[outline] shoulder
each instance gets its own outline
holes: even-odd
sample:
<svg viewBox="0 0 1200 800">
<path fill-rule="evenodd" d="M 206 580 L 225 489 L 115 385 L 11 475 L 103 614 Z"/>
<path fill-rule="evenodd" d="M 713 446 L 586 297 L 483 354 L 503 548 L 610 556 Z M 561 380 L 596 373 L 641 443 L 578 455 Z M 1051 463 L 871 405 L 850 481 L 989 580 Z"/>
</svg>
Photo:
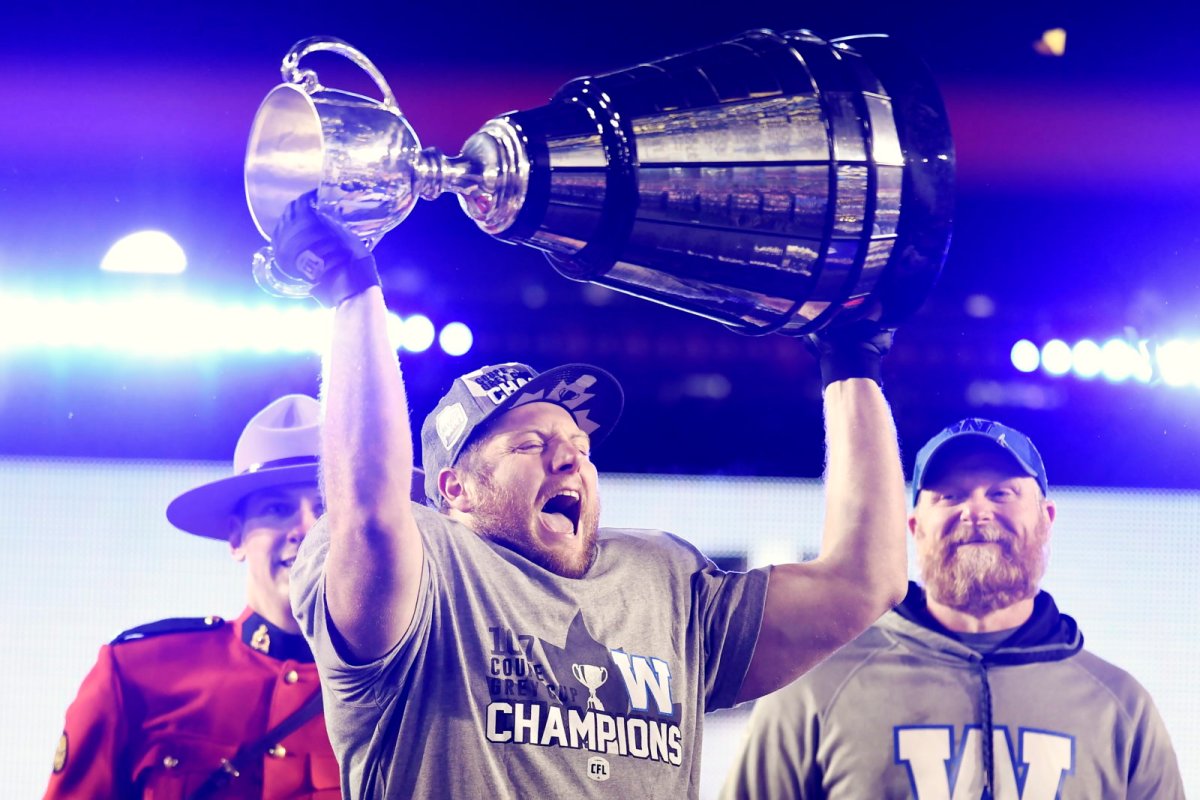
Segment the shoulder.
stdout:
<svg viewBox="0 0 1200 800">
<path fill-rule="evenodd" d="M 461 535 L 470 539 L 467 535 L 476 536 L 471 531 L 460 523 L 438 510 L 426 505 L 413 502 L 412 506 L 413 516 L 423 537 L 427 541 L 437 541 L 438 537 L 443 537 L 448 534 L 455 536 Z"/>
<path fill-rule="evenodd" d="M 813 670 L 814 676 L 826 684 L 832 681 L 840 684 L 869 675 L 871 680 L 878 680 L 879 670 L 889 670 L 901 645 L 878 621 L 844 646 L 834 652 Z M 912 668 L 906 665 L 903 669 Z"/>
<path fill-rule="evenodd" d="M 1120 667 L 1101 658 L 1085 649 L 1068 659 L 1068 663 L 1085 672 L 1095 681 L 1099 690 L 1108 694 L 1129 713 L 1136 716 L 1141 714 L 1141 710 L 1150 700 L 1149 693 L 1134 676 Z"/>
<path fill-rule="evenodd" d="M 601 528 L 598 533 L 599 542 L 603 546 L 624 550 L 630 550 L 646 553 L 660 553 L 668 557 L 681 557 L 691 560 L 706 560 L 700 550 L 687 540 L 675 534 L 659 530 L 630 528 Z"/>
<path fill-rule="evenodd" d="M 790 684 L 756 702 L 785 709 L 807 708 L 813 713 L 827 714 L 840 698 L 853 698 L 858 687 L 865 685 L 877 685 L 903 675 L 901 670 L 895 676 L 881 675 L 881 670 L 891 671 L 889 654 L 898 644 L 876 624 L 838 650 Z"/>
<path fill-rule="evenodd" d="M 203 617 L 168 618 L 140 625 L 125 631 L 112 640 L 111 645 L 118 645 L 166 636 L 172 634 L 188 634 L 211 633 L 228 630 L 229 626 L 223 618 L 211 615 Z"/>
<path fill-rule="evenodd" d="M 674 534 L 660 530 L 627 528 L 601 528 L 598 532 L 599 557 L 600 573 L 616 570 L 626 574 L 645 573 L 661 576 L 667 573 L 676 575 L 682 580 L 686 580 L 696 573 L 711 569 L 711 562 L 695 545 Z"/>
<path fill-rule="evenodd" d="M 145 624 L 126 630 L 103 648 L 121 679 L 132 684 L 149 684 L 169 680 L 170 676 L 193 673 L 220 664 L 227 664 L 241 641 L 233 636 L 233 625 L 216 616 L 191 618 L 171 618 Z"/>
</svg>

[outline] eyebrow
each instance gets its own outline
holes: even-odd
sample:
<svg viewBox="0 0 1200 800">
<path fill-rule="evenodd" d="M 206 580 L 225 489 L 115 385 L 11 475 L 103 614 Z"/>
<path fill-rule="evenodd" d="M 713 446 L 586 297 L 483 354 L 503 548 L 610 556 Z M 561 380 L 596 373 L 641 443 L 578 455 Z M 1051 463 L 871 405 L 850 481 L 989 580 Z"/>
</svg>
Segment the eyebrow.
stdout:
<svg viewBox="0 0 1200 800">
<path fill-rule="evenodd" d="M 501 434 L 506 437 L 517 437 L 529 434 L 535 434 L 543 438 L 550 438 L 557 435 L 548 429 L 535 427 L 523 427 Z M 572 441 L 581 440 L 590 443 L 590 436 L 581 430 L 576 430 L 565 437 Z"/>
</svg>

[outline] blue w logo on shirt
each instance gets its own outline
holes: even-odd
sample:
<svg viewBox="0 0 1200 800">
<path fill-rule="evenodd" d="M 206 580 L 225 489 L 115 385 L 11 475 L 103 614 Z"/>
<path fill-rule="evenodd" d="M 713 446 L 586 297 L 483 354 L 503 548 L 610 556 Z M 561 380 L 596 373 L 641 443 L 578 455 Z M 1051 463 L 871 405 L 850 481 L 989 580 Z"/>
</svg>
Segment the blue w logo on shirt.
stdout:
<svg viewBox="0 0 1200 800">
<path fill-rule="evenodd" d="M 626 653 L 622 650 L 610 649 L 610 655 L 615 666 L 624 680 L 629 696 L 631 709 L 637 711 L 646 711 L 649 707 L 649 701 L 652 696 L 660 716 L 674 716 L 674 708 L 671 689 L 671 675 L 669 663 L 661 659 Z"/>
<path fill-rule="evenodd" d="M 949 726 L 899 726 L 894 729 L 894 762 L 907 767 L 914 798 L 918 800 L 979 800 L 984 797 L 986 766 L 983 761 L 982 732 L 978 726 L 966 726 L 956 749 L 954 728 Z M 995 784 L 989 800 L 1055 800 L 1065 778 L 1074 772 L 1074 737 L 1065 734 L 1026 728 L 1017 729 L 1015 746 L 1006 726 L 993 728 L 992 754 Z"/>
</svg>

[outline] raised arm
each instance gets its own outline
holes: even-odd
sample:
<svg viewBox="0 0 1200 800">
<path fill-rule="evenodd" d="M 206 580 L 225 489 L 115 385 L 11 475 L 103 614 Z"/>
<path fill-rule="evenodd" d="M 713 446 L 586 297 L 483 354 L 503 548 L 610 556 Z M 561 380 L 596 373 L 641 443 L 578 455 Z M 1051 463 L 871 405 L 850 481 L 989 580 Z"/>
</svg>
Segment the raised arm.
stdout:
<svg viewBox="0 0 1200 800">
<path fill-rule="evenodd" d="M 406 396 L 397 360 L 386 333 L 386 310 L 381 289 L 375 286 L 340 303 L 334 315 L 332 346 L 326 362 L 322 400 L 324 404 L 322 476 L 331 533 L 330 551 L 326 563 L 326 600 L 331 620 L 356 660 L 374 659 L 392 648 L 410 624 L 415 608 L 422 562 L 422 547 L 409 499 L 413 453 Z"/>
<path fill-rule="evenodd" d="M 325 358 L 322 394 L 323 412 L 321 472 L 331 543 L 325 566 L 325 595 L 328 615 L 350 659 L 363 663 L 383 655 L 397 643 L 413 619 L 424 553 L 408 496 L 412 478 L 413 449 L 406 396 L 397 360 L 386 331 L 387 310 L 371 253 L 354 236 L 316 211 L 303 199 L 294 203 L 274 239 L 280 265 L 314 263 L 325 270 L 313 293 L 327 307 L 334 307 L 331 346 Z"/>
<path fill-rule="evenodd" d="M 906 507 L 904 483 L 893 419 L 877 380 L 878 360 L 890 342 L 890 332 L 883 332 L 885 343 L 876 342 L 875 366 L 851 363 L 848 368 L 828 370 L 828 352 L 822 352 L 826 438 L 825 517 L 820 556 L 806 563 L 777 565 L 771 573 L 759 640 L 739 697 L 740 702 L 766 694 L 791 682 L 858 634 L 904 598 L 907 574 L 905 537 Z M 836 335 L 831 345 L 844 351 L 872 341 L 859 330 Z M 857 373 L 876 377 L 843 377 Z"/>
</svg>

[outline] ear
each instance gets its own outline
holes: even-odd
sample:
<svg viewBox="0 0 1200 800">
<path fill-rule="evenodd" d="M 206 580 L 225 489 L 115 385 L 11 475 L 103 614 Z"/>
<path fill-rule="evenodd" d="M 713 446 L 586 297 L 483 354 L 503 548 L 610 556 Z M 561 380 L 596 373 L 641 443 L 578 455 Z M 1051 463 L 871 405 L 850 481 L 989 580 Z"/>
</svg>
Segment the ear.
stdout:
<svg viewBox="0 0 1200 800">
<path fill-rule="evenodd" d="M 438 483 L 439 491 L 449 507 L 454 510 L 462 512 L 469 512 L 472 508 L 471 498 L 464 480 L 465 476 L 461 474 L 454 468 L 443 468 L 438 475 Z"/>
<path fill-rule="evenodd" d="M 1048 529 L 1051 528 L 1056 516 L 1056 506 L 1053 500 L 1047 499 L 1043 499 L 1043 512 L 1046 516 L 1048 524 L 1049 522 Z"/>
<path fill-rule="evenodd" d="M 240 562 L 245 561 L 246 556 L 243 544 L 243 526 L 241 518 L 236 515 L 231 514 L 228 518 L 227 523 L 227 538 L 229 543 L 231 555 L 234 560 Z"/>
</svg>

